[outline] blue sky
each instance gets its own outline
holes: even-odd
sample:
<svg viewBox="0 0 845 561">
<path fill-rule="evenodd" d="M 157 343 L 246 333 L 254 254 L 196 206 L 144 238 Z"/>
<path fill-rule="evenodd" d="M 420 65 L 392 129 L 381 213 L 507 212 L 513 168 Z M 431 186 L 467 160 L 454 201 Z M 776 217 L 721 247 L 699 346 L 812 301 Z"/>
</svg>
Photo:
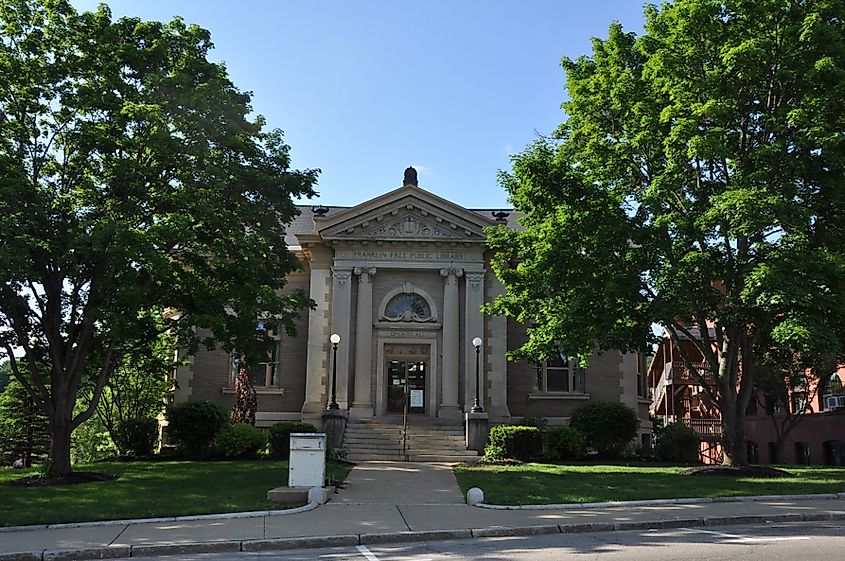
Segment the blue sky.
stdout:
<svg viewBox="0 0 845 561">
<path fill-rule="evenodd" d="M 284 130 L 295 168 L 321 168 L 316 202 L 351 206 L 399 186 L 406 165 L 417 166 L 421 187 L 467 207 L 507 207 L 506 194 L 496 182 L 497 170 L 509 168 L 509 154 L 516 153 L 540 134 L 548 134 L 563 120 L 564 74 L 559 65 L 561 57 L 589 54 L 591 36 L 605 37 L 611 21 L 619 20 L 628 31 L 642 32 L 642 3 L 638 0 L 547 1 L 408 1 L 248 0 L 110 0 L 115 18 L 127 15 L 166 21 L 177 15 L 210 30 L 215 47 L 211 58 L 225 62 L 233 82 L 241 89 L 254 92 L 253 109 L 267 117 L 268 126 Z M 99 1 L 72 0 L 77 9 L 94 9 Z"/>
</svg>

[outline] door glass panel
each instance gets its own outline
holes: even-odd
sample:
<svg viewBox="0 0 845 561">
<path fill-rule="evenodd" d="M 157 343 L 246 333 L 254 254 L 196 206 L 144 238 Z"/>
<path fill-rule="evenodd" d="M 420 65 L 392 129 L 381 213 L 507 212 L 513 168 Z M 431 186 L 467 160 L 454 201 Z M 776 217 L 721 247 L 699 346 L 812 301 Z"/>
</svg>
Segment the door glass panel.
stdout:
<svg viewBox="0 0 845 561">
<path fill-rule="evenodd" d="M 409 407 L 409 413 L 416 414 L 425 414 L 426 380 L 427 363 L 423 361 L 407 361 L 390 359 L 386 361 L 387 381 L 387 414 L 403 414 L 406 399 Z"/>
<path fill-rule="evenodd" d="M 387 382 L 388 386 L 387 397 L 387 413 L 401 414 L 404 408 L 405 394 L 405 382 L 404 361 L 390 360 L 387 363 Z"/>
</svg>

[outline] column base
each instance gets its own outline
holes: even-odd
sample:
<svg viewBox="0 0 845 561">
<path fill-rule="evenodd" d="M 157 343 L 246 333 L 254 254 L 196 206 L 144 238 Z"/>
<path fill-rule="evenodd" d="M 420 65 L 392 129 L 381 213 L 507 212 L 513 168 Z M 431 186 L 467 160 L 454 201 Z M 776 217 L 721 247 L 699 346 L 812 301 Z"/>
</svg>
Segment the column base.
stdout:
<svg viewBox="0 0 845 561">
<path fill-rule="evenodd" d="M 438 412 L 438 418 L 453 420 L 460 420 L 462 417 L 462 412 L 460 406 L 456 405 L 440 405 Z"/>
<path fill-rule="evenodd" d="M 352 406 L 349 412 L 349 417 L 357 419 L 370 419 L 374 417 L 373 406 L 372 404 L 365 403 L 360 405 L 356 404 Z"/>
<path fill-rule="evenodd" d="M 330 450 L 341 448 L 347 420 L 346 414 L 342 411 L 334 410 L 327 410 L 323 412 L 322 419 L 323 430 L 327 435 L 327 449 Z"/>
<path fill-rule="evenodd" d="M 465 436 L 466 448 L 469 450 L 475 450 L 482 454 L 488 440 L 489 422 L 487 413 L 475 413 L 467 412 L 465 415 Z"/>
</svg>

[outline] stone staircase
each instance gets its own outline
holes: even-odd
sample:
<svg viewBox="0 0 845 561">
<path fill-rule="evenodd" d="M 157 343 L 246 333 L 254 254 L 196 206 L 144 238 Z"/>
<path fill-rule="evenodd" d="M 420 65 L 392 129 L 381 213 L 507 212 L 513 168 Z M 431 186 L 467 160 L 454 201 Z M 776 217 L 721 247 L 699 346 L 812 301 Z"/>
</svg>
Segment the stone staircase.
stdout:
<svg viewBox="0 0 845 561">
<path fill-rule="evenodd" d="M 478 458 L 477 452 L 466 449 L 463 424 L 435 422 L 429 419 L 411 419 L 408 426 L 407 445 L 403 456 L 403 430 L 401 418 L 396 421 L 390 420 L 369 420 L 349 419 L 346 426 L 343 443 L 344 448 L 348 451 L 347 459 L 353 462 L 369 460 L 376 460 L 426 462 L 457 462 L 474 463 Z"/>
</svg>

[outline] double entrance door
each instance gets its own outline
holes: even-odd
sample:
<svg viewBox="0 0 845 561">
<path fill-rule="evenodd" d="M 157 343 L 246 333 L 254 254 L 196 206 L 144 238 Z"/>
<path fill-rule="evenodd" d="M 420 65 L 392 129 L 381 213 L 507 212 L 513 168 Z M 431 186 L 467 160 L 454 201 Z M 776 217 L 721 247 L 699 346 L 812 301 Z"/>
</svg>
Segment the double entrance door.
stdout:
<svg viewBox="0 0 845 561">
<path fill-rule="evenodd" d="M 403 414 L 407 405 L 409 414 L 426 414 L 427 380 L 429 365 L 429 356 L 430 346 L 417 344 L 391 344 L 385 346 L 385 366 L 387 386 L 387 414 Z"/>
</svg>

